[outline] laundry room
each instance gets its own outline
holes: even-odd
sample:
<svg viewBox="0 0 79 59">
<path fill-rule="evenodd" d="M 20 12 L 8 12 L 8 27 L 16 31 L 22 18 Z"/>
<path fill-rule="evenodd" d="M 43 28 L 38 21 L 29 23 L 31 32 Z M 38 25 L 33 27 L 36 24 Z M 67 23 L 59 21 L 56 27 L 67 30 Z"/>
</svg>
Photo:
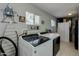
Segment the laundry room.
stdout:
<svg viewBox="0 0 79 59">
<path fill-rule="evenodd" d="M 76 6 L 79 6 L 79 4 L 71 3 L 73 4 L 66 3 L 68 4 L 60 3 L 44 3 L 46 4 L 42 3 L 0 3 L 0 56 L 69 56 L 73 55 L 77 56 L 79 55 L 78 50 L 78 18 L 77 14 L 78 15 L 76 11 L 78 11 L 72 8 L 76 8 Z M 67 14 L 71 13 L 70 14 L 70 15 Z M 65 48 L 66 46 L 66 50 Z M 68 6 L 70 7 L 67 7 Z M 66 52 L 63 52 L 64 51 Z"/>
</svg>

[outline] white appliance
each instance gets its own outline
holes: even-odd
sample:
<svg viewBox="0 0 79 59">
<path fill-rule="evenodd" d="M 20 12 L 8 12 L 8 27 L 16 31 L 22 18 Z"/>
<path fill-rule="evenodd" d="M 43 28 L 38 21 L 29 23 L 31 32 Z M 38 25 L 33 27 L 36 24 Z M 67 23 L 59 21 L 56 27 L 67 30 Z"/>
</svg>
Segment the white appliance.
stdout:
<svg viewBox="0 0 79 59">
<path fill-rule="evenodd" d="M 79 19 L 78 21 L 78 55 L 79 53 Z"/>
<path fill-rule="evenodd" d="M 42 36 L 50 38 L 52 40 L 53 40 L 60 35 L 57 33 L 47 33 L 45 34 L 40 34 L 40 36 Z"/>
<path fill-rule="evenodd" d="M 52 52 L 53 56 L 57 56 L 56 55 L 60 49 L 60 37 L 58 33 L 47 33 L 43 34 L 40 34 L 40 36 L 49 37 L 47 38 L 51 39 L 52 43 Z"/>
<path fill-rule="evenodd" d="M 34 35 L 31 35 L 28 37 L 25 36 L 25 38 L 23 38 L 23 36 L 21 36 L 19 37 L 19 53 L 18 54 L 19 54 L 19 56 L 52 56 L 53 54 L 52 54 L 52 40 L 49 39 L 45 37 L 42 36 L 36 36 L 36 37 L 38 37 L 38 38 L 35 38 L 35 36 Z M 40 38 L 44 39 L 44 40 L 47 40 L 44 42 L 44 41 L 41 41 L 43 43 L 37 44 L 37 42 L 39 41 Z M 29 39 L 29 38 L 31 38 Z M 36 39 L 36 40 L 35 39 Z M 32 41 L 33 40 L 33 41 Z M 35 40 L 35 41 L 34 41 Z"/>
</svg>

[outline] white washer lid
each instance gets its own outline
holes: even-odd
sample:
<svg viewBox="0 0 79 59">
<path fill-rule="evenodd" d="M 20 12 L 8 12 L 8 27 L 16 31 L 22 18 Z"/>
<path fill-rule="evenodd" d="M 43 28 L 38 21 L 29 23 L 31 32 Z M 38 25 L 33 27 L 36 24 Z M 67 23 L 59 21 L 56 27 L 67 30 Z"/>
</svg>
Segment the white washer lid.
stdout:
<svg viewBox="0 0 79 59">
<path fill-rule="evenodd" d="M 49 38 L 53 40 L 55 38 L 59 36 L 59 34 L 57 33 L 46 33 L 48 34 L 44 34 L 40 36 L 44 36 Z"/>
</svg>

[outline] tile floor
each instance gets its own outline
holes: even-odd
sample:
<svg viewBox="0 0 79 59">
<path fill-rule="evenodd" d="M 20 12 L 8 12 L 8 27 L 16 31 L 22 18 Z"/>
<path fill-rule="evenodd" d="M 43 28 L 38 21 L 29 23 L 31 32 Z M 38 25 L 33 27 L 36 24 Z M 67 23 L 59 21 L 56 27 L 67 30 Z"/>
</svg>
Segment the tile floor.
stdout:
<svg viewBox="0 0 79 59">
<path fill-rule="evenodd" d="M 58 53 L 57 52 L 57 56 L 79 56 L 78 51 L 74 49 L 74 47 L 72 43 L 65 42 L 61 42 L 60 45 L 60 49 Z"/>
</svg>

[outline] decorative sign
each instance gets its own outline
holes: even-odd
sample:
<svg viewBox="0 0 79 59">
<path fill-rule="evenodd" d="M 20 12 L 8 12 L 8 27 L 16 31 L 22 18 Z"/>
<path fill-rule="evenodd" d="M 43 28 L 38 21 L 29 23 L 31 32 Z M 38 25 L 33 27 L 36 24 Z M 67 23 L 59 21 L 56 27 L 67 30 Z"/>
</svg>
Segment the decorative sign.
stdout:
<svg viewBox="0 0 79 59">
<path fill-rule="evenodd" d="M 19 16 L 19 22 L 25 22 L 25 17 L 23 16 Z"/>
</svg>

